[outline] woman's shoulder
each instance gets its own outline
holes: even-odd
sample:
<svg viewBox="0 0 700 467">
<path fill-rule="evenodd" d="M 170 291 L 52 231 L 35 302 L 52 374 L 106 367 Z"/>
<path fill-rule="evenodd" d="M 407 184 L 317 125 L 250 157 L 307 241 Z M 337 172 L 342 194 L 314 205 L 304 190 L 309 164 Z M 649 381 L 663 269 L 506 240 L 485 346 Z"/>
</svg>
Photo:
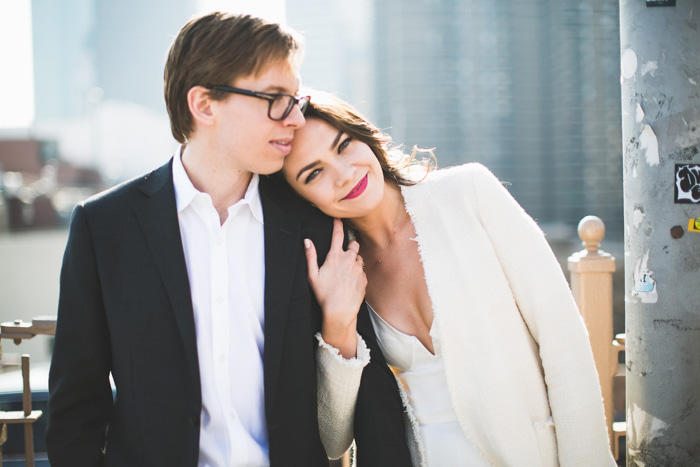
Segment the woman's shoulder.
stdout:
<svg viewBox="0 0 700 467">
<path fill-rule="evenodd" d="M 402 192 L 408 204 L 425 203 L 431 204 L 448 200 L 452 202 L 458 200 L 470 200 L 474 198 L 473 194 L 475 187 L 481 185 L 480 180 L 491 177 L 495 179 L 494 175 L 482 164 L 475 162 L 471 162 L 430 171 L 423 179 L 414 185 L 408 186 L 402 186 Z"/>
<path fill-rule="evenodd" d="M 461 185 L 471 180 L 485 178 L 496 178 L 486 166 L 478 162 L 471 162 L 463 164 L 452 166 L 432 171 L 428 175 L 425 180 L 426 182 L 443 184 L 450 183 L 458 183 Z"/>
</svg>

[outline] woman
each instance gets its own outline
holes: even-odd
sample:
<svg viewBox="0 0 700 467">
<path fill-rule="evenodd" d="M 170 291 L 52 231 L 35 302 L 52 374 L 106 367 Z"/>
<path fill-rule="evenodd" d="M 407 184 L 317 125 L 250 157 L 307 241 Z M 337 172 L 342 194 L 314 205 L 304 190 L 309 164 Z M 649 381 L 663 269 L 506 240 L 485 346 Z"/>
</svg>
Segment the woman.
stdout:
<svg viewBox="0 0 700 467">
<path fill-rule="evenodd" d="M 305 127 L 297 131 L 283 170 L 284 178 L 300 195 L 330 216 L 344 219 L 356 238 L 343 253 L 335 237 L 333 250 L 321 268 L 316 268 L 314 246 L 306 240 L 310 284 L 323 308 L 323 327 L 319 342 L 319 420 L 326 449 L 331 457 L 341 456 L 352 440 L 353 425 L 366 405 L 355 405 L 363 366 L 376 355 L 368 356 L 363 340 L 355 334 L 355 311 L 364 291 L 368 312 L 382 352 L 395 374 L 406 411 L 406 430 L 413 464 L 434 466 L 455 465 L 591 466 L 616 465 L 609 450 L 600 389 L 586 331 L 563 274 L 540 229 L 488 170 L 477 163 L 433 171 L 400 160 L 389 146 L 390 140 L 346 103 L 330 95 L 314 94 Z M 364 290 L 363 268 L 368 282 Z"/>
</svg>

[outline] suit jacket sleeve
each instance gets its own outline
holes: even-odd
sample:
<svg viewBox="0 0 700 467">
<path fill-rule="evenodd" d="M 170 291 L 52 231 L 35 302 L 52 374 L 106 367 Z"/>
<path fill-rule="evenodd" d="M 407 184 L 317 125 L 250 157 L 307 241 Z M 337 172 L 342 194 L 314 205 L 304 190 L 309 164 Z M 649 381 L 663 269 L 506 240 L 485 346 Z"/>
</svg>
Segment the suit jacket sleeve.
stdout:
<svg viewBox="0 0 700 467">
<path fill-rule="evenodd" d="M 102 461 L 108 420 L 112 404 L 112 394 L 109 379 L 111 355 L 109 337 L 92 243 L 92 238 L 85 207 L 80 205 L 74 210 L 60 278 L 60 292 L 56 333 L 49 378 L 49 394 L 46 445 L 51 465 L 55 467 L 74 465 L 77 461 L 82 465 L 99 465 Z"/>
<path fill-rule="evenodd" d="M 483 166 L 472 164 L 476 170 L 473 177 L 473 193 L 479 205 L 478 211 L 482 223 L 490 238 L 526 325 L 538 345 L 553 419 L 555 424 L 559 460 L 561 466 L 615 465 L 609 450 L 600 387 L 587 332 L 562 271 L 541 230 L 493 175 Z"/>
</svg>

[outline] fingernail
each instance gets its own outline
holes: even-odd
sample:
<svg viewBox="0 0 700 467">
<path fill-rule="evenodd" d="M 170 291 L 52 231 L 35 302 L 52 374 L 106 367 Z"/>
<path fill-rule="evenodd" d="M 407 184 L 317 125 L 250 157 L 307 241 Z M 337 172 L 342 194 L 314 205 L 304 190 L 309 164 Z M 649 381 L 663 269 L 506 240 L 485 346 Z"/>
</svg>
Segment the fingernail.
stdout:
<svg viewBox="0 0 700 467">
<path fill-rule="evenodd" d="M 311 246 L 311 241 L 308 239 L 304 239 L 304 245 L 306 249 L 309 249 Z"/>
</svg>

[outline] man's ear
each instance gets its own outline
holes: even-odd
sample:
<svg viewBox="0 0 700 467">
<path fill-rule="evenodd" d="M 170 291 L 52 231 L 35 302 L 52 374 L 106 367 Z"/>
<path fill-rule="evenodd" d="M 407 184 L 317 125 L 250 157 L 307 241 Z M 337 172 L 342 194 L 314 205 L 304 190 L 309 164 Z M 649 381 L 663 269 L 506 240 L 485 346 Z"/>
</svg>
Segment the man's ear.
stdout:
<svg viewBox="0 0 700 467">
<path fill-rule="evenodd" d="M 210 126 L 214 123 L 214 113 L 212 107 L 213 99 L 210 97 L 208 89 L 202 86 L 194 86 L 188 91 L 187 96 L 188 106 L 195 122 L 201 125 Z"/>
</svg>

